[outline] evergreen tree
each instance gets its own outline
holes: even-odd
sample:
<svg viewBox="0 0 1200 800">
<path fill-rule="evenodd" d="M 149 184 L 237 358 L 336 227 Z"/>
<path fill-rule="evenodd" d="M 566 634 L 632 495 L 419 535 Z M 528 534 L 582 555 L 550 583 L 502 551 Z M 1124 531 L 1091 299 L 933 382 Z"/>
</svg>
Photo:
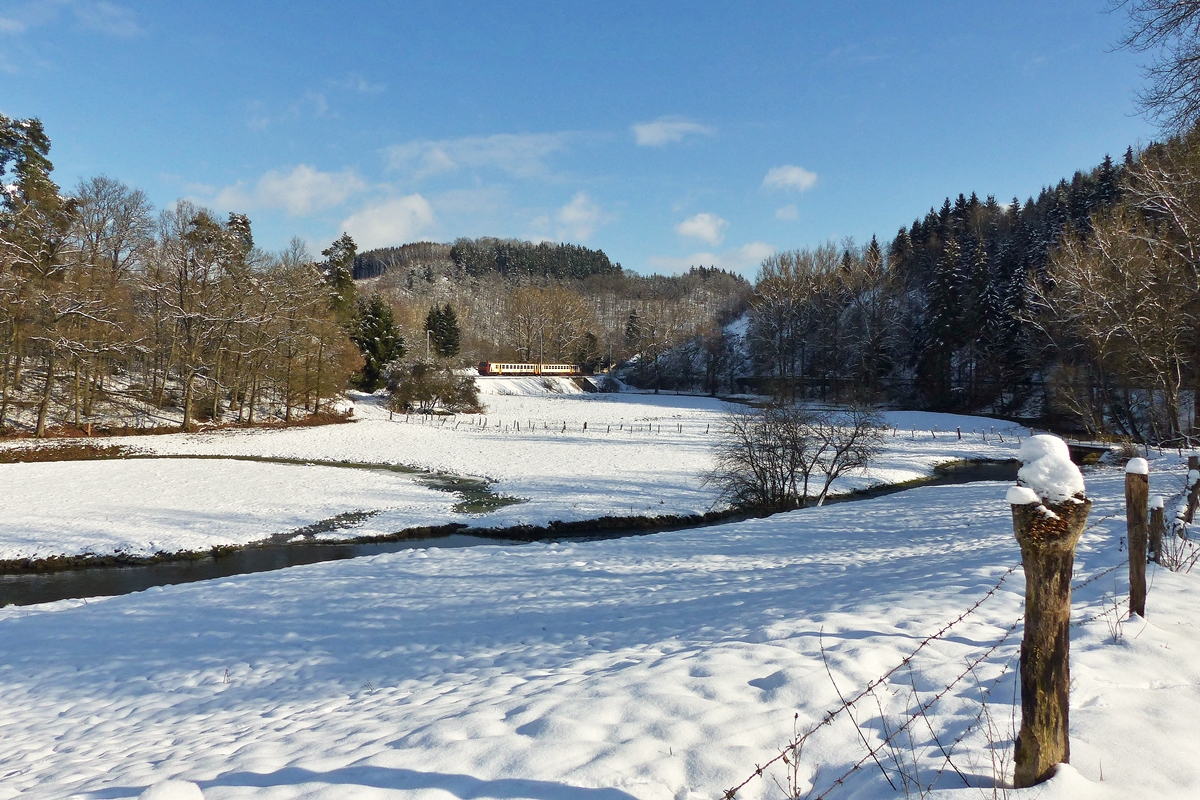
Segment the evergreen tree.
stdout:
<svg viewBox="0 0 1200 800">
<path fill-rule="evenodd" d="M 404 342 L 396 325 L 392 308 L 380 294 L 374 292 L 369 299 L 358 301 L 357 312 L 353 321 L 351 338 L 358 347 L 363 357 L 364 362 L 358 381 L 362 391 L 373 392 L 383 384 L 386 369 L 389 364 L 403 357 L 405 350 Z"/>
<path fill-rule="evenodd" d="M 328 286 L 331 293 L 331 304 L 336 316 L 344 323 L 350 323 L 354 314 L 358 297 L 353 275 L 357 251 L 357 245 L 348 233 L 344 233 L 329 247 L 321 252 L 326 259 L 322 267 L 322 275 Z"/>
<path fill-rule="evenodd" d="M 626 346 L 632 351 L 636 351 L 640 343 L 642 335 L 642 328 L 638 314 L 636 309 L 631 309 L 627 321 L 625 328 L 625 338 Z"/>
<path fill-rule="evenodd" d="M 453 357 L 459 353 L 461 334 L 456 315 L 452 306 L 447 303 L 441 307 L 434 306 L 429 311 L 426 318 L 424 329 L 429 332 L 433 349 L 440 357 Z"/>
</svg>

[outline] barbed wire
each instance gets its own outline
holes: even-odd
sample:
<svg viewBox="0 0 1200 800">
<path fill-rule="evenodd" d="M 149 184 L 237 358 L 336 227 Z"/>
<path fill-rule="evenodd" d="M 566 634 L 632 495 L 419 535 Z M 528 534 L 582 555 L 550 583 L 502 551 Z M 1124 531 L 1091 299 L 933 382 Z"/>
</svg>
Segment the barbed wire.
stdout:
<svg viewBox="0 0 1200 800">
<path fill-rule="evenodd" d="M 1016 619 L 1006 630 L 1003 636 L 976 658 L 968 663 L 967 668 L 949 684 L 927 701 L 918 705 L 918 709 L 910 715 L 909 719 L 886 736 L 876 747 L 868 749 L 868 753 L 838 778 L 823 792 L 813 800 L 823 800 L 835 789 L 842 785 L 846 779 L 859 770 L 868 760 L 877 759 L 878 753 L 901 733 L 907 730 L 919 717 L 923 715 L 947 694 L 979 665 L 1007 641 L 1023 620 L 1023 616 Z"/>
<path fill-rule="evenodd" d="M 1007 579 L 1022 564 L 1018 563 L 1009 567 L 992 587 L 972 606 L 938 630 L 926 637 L 906 656 L 895 666 L 870 682 L 857 694 L 849 700 L 845 700 L 836 708 L 826 713 L 822 720 L 794 739 L 781 749 L 779 753 L 763 764 L 755 766 L 755 770 L 740 783 L 724 792 L 723 797 L 727 800 L 733 800 L 737 793 L 756 778 L 761 777 L 764 771 L 784 759 L 788 753 L 803 745 L 805 741 L 821 729 L 832 723 L 836 717 L 869 695 L 897 672 L 909 664 L 928 645 L 946 635 L 949 631 L 976 611 L 984 602 L 993 597 Z M 1015 628 L 1015 624 L 1006 631 L 1005 639 Z M 988 651 L 995 650 L 996 644 Z"/>
</svg>

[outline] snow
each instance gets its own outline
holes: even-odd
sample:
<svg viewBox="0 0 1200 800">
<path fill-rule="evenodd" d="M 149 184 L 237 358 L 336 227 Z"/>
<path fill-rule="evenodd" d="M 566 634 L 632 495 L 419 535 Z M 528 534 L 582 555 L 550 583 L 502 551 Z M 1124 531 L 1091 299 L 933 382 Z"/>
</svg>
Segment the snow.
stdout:
<svg viewBox="0 0 1200 800">
<path fill-rule="evenodd" d="M 1068 447 L 1061 438 L 1047 433 L 1028 437 L 1020 446 L 1018 457 L 1022 464 L 1018 474 L 1018 483 L 1036 492 L 1043 502 L 1051 505 L 1063 503 L 1070 499 L 1085 496 L 1084 480 L 1079 469 L 1071 460 Z"/>
<path fill-rule="evenodd" d="M 481 398 L 486 404 L 488 396 L 536 396 L 561 394 L 580 395 L 586 393 L 575 382 L 568 378 L 548 376 L 540 377 L 478 377 L 476 381 Z"/>
<path fill-rule="evenodd" d="M 139 555 L 249 543 L 349 514 L 367 516 L 321 535 L 327 538 L 387 534 L 411 527 L 457 523 L 493 527 L 593 519 L 604 516 L 653 516 L 699 514 L 712 509 L 716 490 L 701 484 L 701 475 L 712 466 L 712 451 L 727 405 L 718 399 L 684 395 L 582 393 L 569 378 L 492 378 L 479 381 L 488 413 L 451 418 L 390 415 L 378 396 L 353 396 L 354 423 L 305 428 L 226 430 L 205 433 L 89 439 L 97 445 L 115 444 L 160 459 L 0 465 L 0 516 L 0 559 L 111 553 Z M 935 465 L 959 459 L 1012 459 L 1017 451 L 1013 424 L 994 419 L 919 412 L 889 412 L 885 451 L 868 471 L 847 475 L 833 483 L 834 494 L 931 476 Z M 419 475 L 324 466 L 225 461 L 218 457 L 395 465 L 486 480 L 495 494 L 527 501 L 480 513 L 454 511 L 457 496 L 430 489 Z M 0 447 L 28 447 L 28 439 Z"/>
<path fill-rule="evenodd" d="M 1148 502 L 1148 508 L 1152 510 L 1160 510 L 1164 508 L 1165 498 L 1160 495 L 1156 495 L 1151 497 Z"/>
<path fill-rule="evenodd" d="M 155 784 L 138 796 L 138 800 L 203 800 L 203 793 L 199 786 L 189 781 L 167 780 Z"/>
<path fill-rule="evenodd" d="M 1041 499 L 1037 493 L 1031 489 L 1021 486 L 1012 486 L 1008 488 L 1006 495 L 1006 501 L 1011 505 L 1024 505 L 1037 503 L 1041 504 Z"/>
<path fill-rule="evenodd" d="M 724 330 L 727 335 L 742 338 L 746 337 L 749 329 L 750 317 L 749 313 L 744 313 L 732 322 L 725 326 Z"/>
<path fill-rule="evenodd" d="M 1149 466 L 1147 460 L 1141 457 L 1134 457 L 1127 462 L 1125 470 L 1126 474 L 1149 475 Z"/>
<path fill-rule="evenodd" d="M 119 553 L 142 555 L 243 544 L 291 531 L 344 514 L 367 510 L 375 514 L 342 530 L 344 535 L 386 534 L 407 527 L 442 524 L 451 518 L 455 496 L 417 484 L 408 476 L 353 469 L 205 459 L 135 459 L 17 464 L 0 464 L 0 485 L 6 487 L 0 502 L 0 559 L 43 558 L 54 554 Z"/>
<path fill-rule="evenodd" d="M 949 747 L 972 788 L 947 771 L 930 797 L 963 800 L 989 795 L 992 757 L 1009 758 L 1020 628 L 1001 639 L 1022 613 L 1024 584 L 1002 483 L 918 488 L 890 496 L 700 529 L 603 541 L 409 551 L 157 589 L 119 597 L 0 609 L 0 798 L 135 798 L 167 779 L 193 782 L 208 800 L 326 798 L 532 798 L 550 800 L 715 800 L 779 751 L 797 723 L 802 730 L 913 652 L 921 641 L 985 597 L 978 610 L 920 652 L 855 711 L 863 737 L 878 745 L 884 716 L 894 726 L 917 701 L 926 702 L 962 674 L 969 658 L 983 660 L 922 719 L 913 750 L 925 777 L 943 765 L 930 731 Z M 1000 793 L 1014 798 L 1124 800 L 1190 798 L 1200 794 L 1200 763 L 1194 757 L 1200 706 L 1200 576 L 1166 572 L 1151 563 L 1146 620 L 1124 621 L 1123 473 L 1106 467 L 1087 476 L 1093 522 L 1078 545 L 1071 633 L 1071 763 L 1041 788 Z M 858 731 L 844 713 L 808 741 L 799 778 L 806 784 L 816 769 L 822 790 L 865 755 Z M 830 797 L 872 800 L 897 796 L 869 761 Z M 989 704 L 996 742 L 976 726 L 980 693 L 994 682 Z M 748 800 L 780 796 L 768 772 L 737 795 Z M 1155 463 L 1155 488 L 1183 481 L 1182 465 Z"/>
</svg>

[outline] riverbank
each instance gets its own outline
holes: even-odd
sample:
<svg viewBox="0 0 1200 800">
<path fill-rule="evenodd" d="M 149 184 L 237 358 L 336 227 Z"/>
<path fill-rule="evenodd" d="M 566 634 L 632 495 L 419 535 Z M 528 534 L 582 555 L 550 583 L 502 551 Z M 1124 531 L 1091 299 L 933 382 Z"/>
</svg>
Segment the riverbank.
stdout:
<svg viewBox="0 0 1200 800">
<path fill-rule="evenodd" d="M 32 576 L 75 570 L 142 567 L 226 559 L 235 554 L 263 551 L 262 557 L 247 559 L 247 569 L 215 571 L 204 565 L 196 567 L 194 577 L 185 570 L 171 570 L 169 581 L 158 582 L 134 581 L 140 588 L 236 574 L 263 571 L 262 563 L 278 563 L 278 568 L 366 554 L 345 548 L 401 543 L 407 546 L 437 545 L 439 539 L 455 536 L 471 537 L 482 542 L 529 542 L 580 539 L 598 539 L 681 530 L 789 512 L 759 511 L 731 508 L 686 515 L 608 516 L 590 520 L 553 520 L 544 525 L 519 525 L 507 527 L 481 527 L 460 523 L 414 527 L 383 535 L 358 536 L 322 541 L 315 537 L 354 525 L 373 515 L 369 512 L 351 512 L 286 533 L 241 545 L 215 546 L 206 550 L 185 550 L 140 556 L 127 553 L 59 555 L 38 559 L 0 560 L 0 576 Z M 958 461 L 936 466 L 933 476 L 834 495 L 827 500 L 827 504 L 875 498 L 921 486 L 1015 479 L 1016 461 Z M 67 593 L 24 592 L 35 600 L 14 597 L 9 585 L 0 582 L 0 606 L 95 596 L 78 587 Z M 299 550 L 303 544 L 309 555 L 274 558 L 280 553 Z M 373 469 L 374 465 L 336 464 L 342 468 Z M 449 482 L 449 487 L 461 487 L 461 479 Z M 369 548 L 373 552 L 391 552 L 386 548 Z M 330 551 L 324 558 L 319 549 Z"/>
</svg>

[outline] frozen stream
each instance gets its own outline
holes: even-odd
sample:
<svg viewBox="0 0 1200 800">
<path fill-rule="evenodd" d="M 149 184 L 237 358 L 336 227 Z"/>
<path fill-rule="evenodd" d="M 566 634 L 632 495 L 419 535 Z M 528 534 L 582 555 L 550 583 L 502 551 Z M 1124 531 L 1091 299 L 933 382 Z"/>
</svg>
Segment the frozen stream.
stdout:
<svg viewBox="0 0 1200 800">
<path fill-rule="evenodd" d="M 89 567 L 52 572 L 0 575 L 0 605 L 28 605 L 70 599 L 127 594 L 158 586 L 191 582 L 280 569 L 292 566 L 360 557 L 417 548 L 449 548 L 518 543 L 535 538 L 564 538 L 561 533 L 531 538 L 526 531 L 507 536 L 505 529 L 491 529 L 483 536 L 454 533 L 431 538 L 376 542 L 280 541 L 296 534 L 273 538 L 273 543 L 256 545 L 219 555 L 142 564 Z M 921 486 L 960 484 L 985 481 L 1015 481 L 1017 462 L 962 462 L 938 468 L 933 478 L 907 484 L 888 486 L 831 499 L 831 503 L 873 498 Z M 574 530 L 570 538 L 612 538 L 653 533 L 645 528 L 624 532 L 597 529 L 589 532 L 586 528 Z M 664 524 L 663 529 L 680 529 L 680 524 Z M 484 533 L 474 528 L 471 533 Z"/>
</svg>

